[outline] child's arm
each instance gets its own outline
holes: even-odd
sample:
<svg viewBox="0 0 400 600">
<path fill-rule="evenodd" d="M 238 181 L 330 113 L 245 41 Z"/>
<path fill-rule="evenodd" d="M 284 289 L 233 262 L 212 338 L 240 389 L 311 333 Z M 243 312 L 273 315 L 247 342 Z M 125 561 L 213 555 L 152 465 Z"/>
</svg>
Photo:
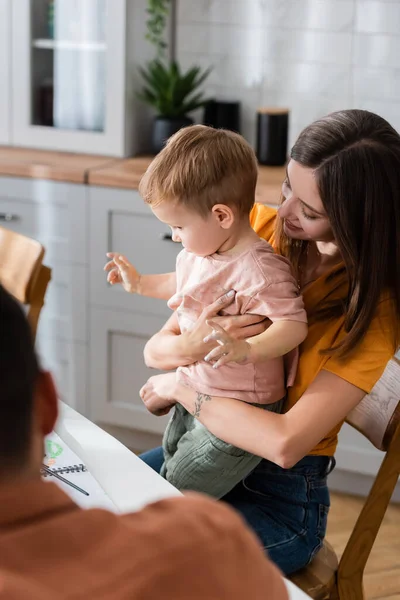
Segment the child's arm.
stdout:
<svg viewBox="0 0 400 600">
<path fill-rule="evenodd" d="M 168 300 L 176 293 L 176 276 L 175 272 L 163 274 L 149 275 L 142 275 L 136 269 L 125 257 L 117 253 L 108 253 L 107 257 L 111 259 L 105 266 L 103 270 L 108 271 L 107 281 L 112 285 L 120 283 L 127 292 L 154 298 Z"/>
<path fill-rule="evenodd" d="M 217 368 L 229 362 L 245 363 L 250 362 L 254 363 L 282 356 L 286 354 L 298 346 L 303 342 L 307 335 L 308 328 L 306 322 L 287 320 L 281 320 L 273 322 L 268 329 L 262 333 L 246 340 L 235 340 L 222 328 L 216 323 L 208 320 L 208 324 L 213 328 L 213 332 L 205 338 L 205 341 L 216 340 L 220 345 L 209 353 L 205 358 L 206 361 L 216 361 L 213 366 Z"/>
</svg>

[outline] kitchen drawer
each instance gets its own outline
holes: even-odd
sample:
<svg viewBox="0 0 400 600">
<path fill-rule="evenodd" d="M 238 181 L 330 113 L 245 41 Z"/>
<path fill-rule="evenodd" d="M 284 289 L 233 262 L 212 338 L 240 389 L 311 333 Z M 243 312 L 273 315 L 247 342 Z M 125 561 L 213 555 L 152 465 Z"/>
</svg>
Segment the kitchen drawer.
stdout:
<svg viewBox="0 0 400 600">
<path fill-rule="evenodd" d="M 44 180 L 0 177 L 0 225 L 38 240 L 46 249 L 45 264 L 52 266 L 57 261 L 64 263 L 87 264 L 87 186 L 75 184 L 61 183 Z"/>
<path fill-rule="evenodd" d="M 75 342 L 75 343 L 52 339 L 48 339 L 42 336 L 38 336 L 37 341 L 37 350 L 43 368 L 50 371 L 53 375 L 60 399 L 80 412 L 86 415 L 87 409 L 87 379 L 88 345 Z"/>
<path fill-rule="evenodd" d="M 163 325 L 163 319 L 159 317 L 92 308 L 90 316 L 90 410 L 90 418 L 95 421 L 155 433 L 163 433 L 169 417 L 156 417 L 148 412 L 139 395 L 139 391 L 148 378 L 158 372 L 145 366 L 143 355 L 143 350 L 147 340 Z"/>
<path fill-rule="evenodd" d="M 88 342 L 87 310 L 88 300 L 87 287 L 88 267 L 80 265 L 65 265 L 57 262 L 52 268 L 52 277 L 46 292 L 45 303 L 40 316 L 38 334 L 44 338 L 68 341 Z"/>
<path fill-rule="evenodd" d="M 106 188 L 89 187 L 90 203 L 89 221 L 90 225 L 90 305 L 105 306 L 147 314 L 161 315 L 167 318 L 171 313 L 165 301 L 145 298 L 135 295 L 127 294 L 119 285 L 113 287 L 106 283 L 106 275 L 103 269 L 108 251 L 116 251 L 127 256 L 141 273 L 163 273 L 175 270 L 176 258 L 182 247 L 181 244 L 172 242 L 170 228 L 156 219 L 149 208 L 135 191 L 117 190 Z"/>
</svg>

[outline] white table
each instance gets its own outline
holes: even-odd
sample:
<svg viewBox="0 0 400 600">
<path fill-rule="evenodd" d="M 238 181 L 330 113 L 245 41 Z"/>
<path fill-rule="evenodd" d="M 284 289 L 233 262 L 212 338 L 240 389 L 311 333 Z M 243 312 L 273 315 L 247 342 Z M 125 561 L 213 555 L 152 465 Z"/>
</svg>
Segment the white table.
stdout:
<svg viewBox="0 0 400 600">
<path fill-rule="evenodd" d="M 173 496 L 181 496 L 180 492 L 150 468 L 127 448 L 112 436 L 65 404 L 60 402 L 60 415 L 55 430 L 60 437 L 82 460 L 88 469 L 111 499 L 119 511 L 123 512 L 136 511 L 151 502 Z M 309 600 L 311 599 L 292 583 L 285 580 L 290 600 Z"/>
<path fill-rule="evenodd" d="M 62 440 L 77 454 L 120 512 L 130 512 L 138 510 L 147 504 L 168 497 L 182 495 L 179 491 L 156 473 L 132 452 L 112 436 L 65 404 L 60 402 L 60 414 L 55 430 Z"/>
</svg>

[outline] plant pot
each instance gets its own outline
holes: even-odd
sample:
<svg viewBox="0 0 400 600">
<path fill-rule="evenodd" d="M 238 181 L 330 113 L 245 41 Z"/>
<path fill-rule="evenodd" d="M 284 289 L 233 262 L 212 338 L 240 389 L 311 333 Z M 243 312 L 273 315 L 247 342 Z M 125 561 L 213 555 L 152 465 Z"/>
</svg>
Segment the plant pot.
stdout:
<svg viewBox="0 0 400 600">
<path fill-rule="evenodd" d="M 152 151 L 156 154 L 162 150 L 168 138 L 178 131 L 182 128 L 194 124 L 194 120 L 188 117 L 171 118 L 163 117 L 156 117 L 153 122 L 152 143 Z"/>
</svg>

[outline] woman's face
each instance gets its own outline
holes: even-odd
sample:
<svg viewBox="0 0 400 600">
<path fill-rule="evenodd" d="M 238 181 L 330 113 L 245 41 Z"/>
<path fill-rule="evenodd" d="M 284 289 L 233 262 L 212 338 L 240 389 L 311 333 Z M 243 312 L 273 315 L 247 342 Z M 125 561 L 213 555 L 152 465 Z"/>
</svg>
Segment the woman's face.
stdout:
<svg viewBox="0 0 400 600">
<path fill-rule="evenodd" d="M 288 165 L 287 172 L 287 178 L 282 187 L 282 193 L 285 200 L 278 211 L 279 216 L 283 219 L 285 233 L 288 237 L 301 240 L 319 241 L 330 242 L 334 241 L 333 235 L 328 218 L 326 214 L 318 192 L 313 170 L 304 166 L 292 159 L 291 159 Z"/>
</svg>

